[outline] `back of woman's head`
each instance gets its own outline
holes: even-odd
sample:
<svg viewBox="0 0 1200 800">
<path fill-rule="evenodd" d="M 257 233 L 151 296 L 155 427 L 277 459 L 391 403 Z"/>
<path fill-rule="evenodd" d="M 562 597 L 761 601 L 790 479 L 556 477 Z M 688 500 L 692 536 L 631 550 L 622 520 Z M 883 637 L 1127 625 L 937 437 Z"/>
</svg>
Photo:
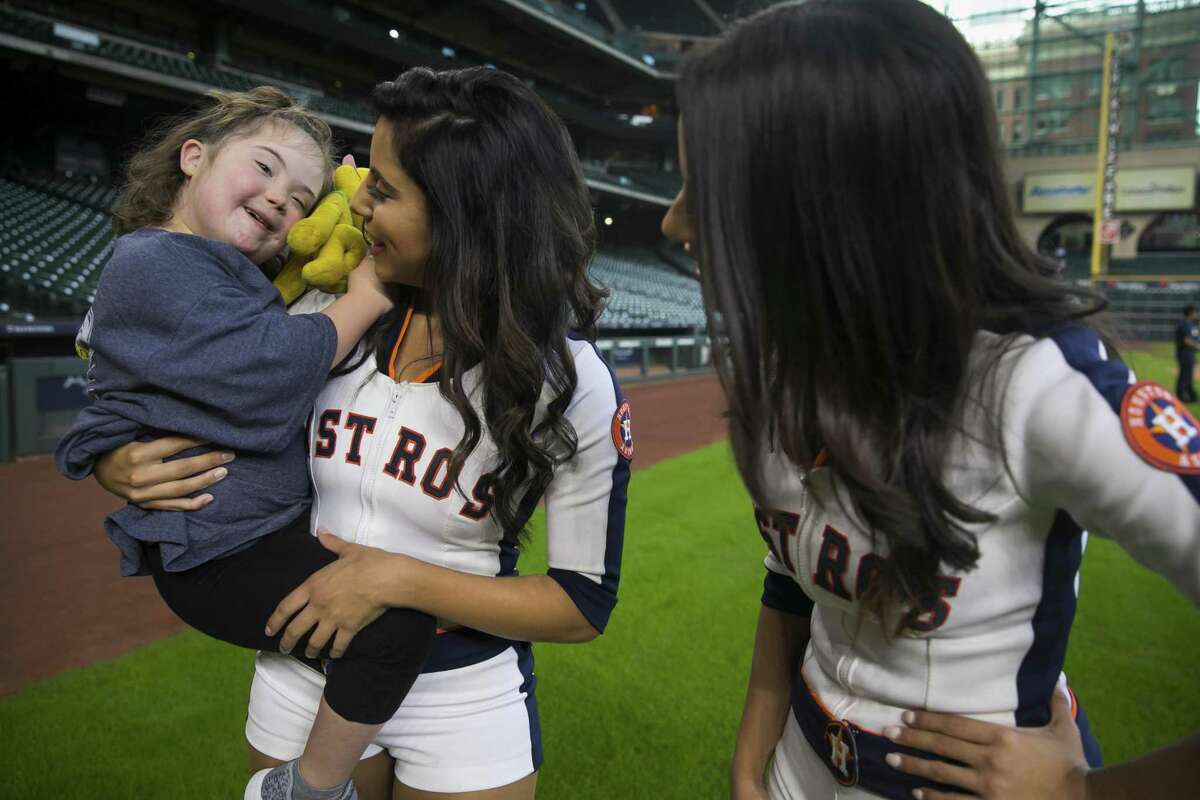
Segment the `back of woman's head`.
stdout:
<svg viewBox="0 0 1200 800">
<path fill-rule="evenodd" d="M 576 387 L 576 374 L 566 337 L 574 332 L 593 338 L 603 293 L 587 280 L 586 270 L 595 246 L 594 215 L 577 156 L 565 126 L 528 87 L 507 73 L 483 67 L 439 72 L 418 67 L 376 87 L 372 98 L 379 115 L 394 126 L 393 140 L 400 166 L 425 194 L 431 243 L 423 285 L 444 337 L 442 391 L 462 414 L 467 430 L 455 453 L 455 470 L 479 440 L 480 424 L 464 393 L 463 374 L 479 366 L 487 428 L 501 450 L 496 485 L 498 519 L 509 533 L 519 526 L 517 489 L 527 485 L 538 494 L 550 479 L 553 464 L 575 453 L 575 432 L 562 415 Z M 534 411 L 544 383 L 550 387 L 549 415 L 533 430 Z"/>
<path fill-rule="evenodd" d="M 962 524 L 989 519 L 952 496 L 941 473 L 947 448 L 956 429 L 971 349 L 978 330 L 1039 334 L 1083 312 L 1073 293 L 1049 279 L 1049 272 L 1017 236 L 999 162 L 996 127 L 987 81 L 972 50 L 947 19 L 918 0 L 812 0 L 773 8 L 751 18 L 684 66 L 678 88 L 687 161 L 689 193 L 708 308 L 719 316 L 735 453 L 750 490 L 761 502 L 763 447 L 777 444 L 792 462 L 806 468 L 824 446 L 858 513 L 890 546 L 892 557 L 873 593 L 876 610 L 894 608 L 897 602 L 928 602 L 935 594 L 938 562 L 968 569 L 978 557 L 977 544 Z"/>
<path fill-rule="evenodd" d="M 153 128 L 127 165 L 121 190 L 113 209 L 115 232 L 119 235 L 148 226 L 162 225 L 171 217 L 177 198 L 186 181 L 180 166 L 180 150 L 186 141 L 193 139 L 203 142 L 214 156 L 231 138 L 251 134 L 270 124 L 289 126 L 298 130 L 312 140 L 315 153 L 328 165 L 322 194 L 330 189 L 332 181 L 332 133 L 327 123 L 294 101 L 286 93 L 272 86 L 261 86 L 244 92 L 210 91 L 200 107 L 166 119 Z"/>
</svg>

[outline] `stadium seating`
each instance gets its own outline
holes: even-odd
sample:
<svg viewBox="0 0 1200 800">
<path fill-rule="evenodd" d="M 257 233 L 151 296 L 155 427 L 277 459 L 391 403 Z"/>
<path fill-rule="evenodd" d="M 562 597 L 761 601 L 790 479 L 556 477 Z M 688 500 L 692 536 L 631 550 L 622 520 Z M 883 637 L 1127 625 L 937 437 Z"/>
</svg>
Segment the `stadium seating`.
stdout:
<svg viewBox="0 0 1200 800">
<path fill-rule="evenodd" d="M 32 312 L 19 307 L 13 307 L 7 301 L 0 300 L 0 324 L 13 324 L 28 323 L 36 321 L 36 315 Z"/>
<path fill-rule="evenodd" d="M 597 252 L 590 267 L 590 276 L 593 281 L 609 289 L 611 294 L 600 324 L 605 330 L 635 329 L 700 328 L 705 325 L 705 316 L 698 282 L 674 270 L 647 248 Z"/>
<path fill-rule="evenodd" d="M 72 39 L 64 39 L 56 36 L 51 22 L 0 8 L 0 32 L 37 42 L 67 48 L 151 72 L 227 90 L 245 90 L 264 83 L 262 79 L 227 68 L 215 68 L 201 63 L 182 53 L 169 53 L 157 48 L 142 46 L 97 33 L 99 44 L 94 46 Z M 347 100 L 324 95 L 313 89 L 310 93 L 294 92 L 311 108 L 317 111 L 369 124 L 374 121 L 374 116 L 365 102 Z"/>
<path fill-rule="evenodd" d="M 713 21 L 703 14 L 691 0 L 660 0 L 654 3 L 647 3 L 642 0 L 611 0 L 613 6 L 626 24 L 635 29 L 682 34 L 693 36 L 713 36 L 720 33 Z"/>
<path fill-rule="evenodd" d="M 610 25 L 605 17 L 601 14 L 597 13 L 595 8 L 589 8 L 586 3 L 583 10 L 577 9 L 574 0 L 567 1 L 561 0 L 522 0 L 529 6 L 559 19 L 588 34 L 597 39 L 612 42 L 614 37 Z"/>
<path fill-rule="evenodd" d="M 80 316 L 92 301 L 100 272 L 110 254 L 112 238 L 111 223 L 107 214 L 57 195 L 0 178 L 0 214 L 8 223 L 0 231 L 0 283 L 6 303 L 13 307 L 28 308 L 35 314 L 46 316 Z"/>
<path fill-rule="evenodd" d="M 317 112 L 368 125 L 374 122 L 374 115 L 365 98 L 345 98 L 326 93 L 318 87 L 319 81 L 313 74 L 299 75 L 293 70 L 271 67 L 267 62 L 255 63 L 254 72 L 276 76 L 266 78 L 226 65 L 218 68 L 203 63 L 194 57 L 194 51 L 173 52 L 168 42 L 158 42 L 157 46 L 137 44 L 137 39 L 145 35 L 137 31 L 121 30 L 122 36 L 110 36 L 100 31 L 94 31 L 99 41 L 98 46 L 57 36 L 51 21 L 0 7 L 0 32 L 41 43 L 69 49 L 154 73 L 210 87 L 229 90 L 244 90 L 272 80 L 281 81 L 293 96 Z M 558 111 L 576 122 L 593 129 L 635 138 L 665 140 L 674 136 L 675 119 L 666 115 L 646 119 L 636 126 L 632 125 L 628 115 L 595 108 L 548 86 L 538 86 L 539 93 Z M 574 9 L 546 0 L 536 0 L 535 5 L 555 6 L 563 17 L 579 17 L 593 26 L 599 24 Z M 410 40 L 409 47 L 434 52 L 432 45 Z"/>
<path fill-rule="evenodd" d="M 111 252 L 112 236 L 109 212 L 115 191 L 111 186 L 84 179 L 42 175 L 0 180 L 0 215 L 11 222 L 0 231 L 0 285 L 8 311 L 0 307 L 0 316 L 27 321 L 36 316 L 80 316 L 92 301 L 99 276 Z M 598 253 L 591 264 L 591 278 L 613 292 L 600 324 L 608 330 L 690 329 L 706 324 L 698 283 L 667 264 L 650 249 L 628 248 Z"/>
<path fill-rule="evenodd" d="M 104 213 L 110 213 L 117 194 L 117 189 L 109 184 L 92 177 L 71 177 L 50 173 L 24 173 L 15 176 L 16 182 L 48 194 L 53 195 Z"/>
<path fill-rule="evenodd" d="M 594 161 L 584 161 L 582 165 L 585 177 L 602 183 L 615 185 L 628 189 L 668 199 L 673 198 L 681 188 L 681 180 L 676 174 L 656 173 L 649 170 L 641 170 L 610 168 L 602 163 Z"/>
</svg>

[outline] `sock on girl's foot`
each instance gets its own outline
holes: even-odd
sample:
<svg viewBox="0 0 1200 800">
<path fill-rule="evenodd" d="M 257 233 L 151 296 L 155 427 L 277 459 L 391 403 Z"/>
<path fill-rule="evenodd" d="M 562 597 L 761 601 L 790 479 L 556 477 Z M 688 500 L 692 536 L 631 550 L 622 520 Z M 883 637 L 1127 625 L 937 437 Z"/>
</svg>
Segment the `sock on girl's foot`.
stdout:
<svg viewBox="0 0 1200 800">
<path fill-rule="evenodd" d="M 348 781 L 343 785 L 329 789 L 316 789 L 307 784 L 299 772 L 298 760 L 292 760 L 278 767 L 259 771 L 251 778 L 244 796 L 245 800 L 359 800 L 352 781 Z"/>
</svg>

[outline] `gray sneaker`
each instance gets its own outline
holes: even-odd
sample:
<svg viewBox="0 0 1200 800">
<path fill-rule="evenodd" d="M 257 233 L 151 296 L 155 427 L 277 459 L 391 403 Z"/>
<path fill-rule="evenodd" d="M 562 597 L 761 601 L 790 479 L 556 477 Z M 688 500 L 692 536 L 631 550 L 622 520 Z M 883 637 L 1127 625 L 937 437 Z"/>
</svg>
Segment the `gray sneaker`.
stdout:
<svg viewBox="0 0 1200 800">
<path fill-rule="evenodd" d="M 294 760 L 277 767 L 258 771 L 249 780 L 244 795 L 244 800 L 296 800 L 302 796 L 294 793 L 296 779 L 300 776 L 295 772 L 297 762 Z M 352 781 L 349 781 L 339 794 L 333 795 L 319 795 L 324 800 L 360 800 Z"/>
</svg>

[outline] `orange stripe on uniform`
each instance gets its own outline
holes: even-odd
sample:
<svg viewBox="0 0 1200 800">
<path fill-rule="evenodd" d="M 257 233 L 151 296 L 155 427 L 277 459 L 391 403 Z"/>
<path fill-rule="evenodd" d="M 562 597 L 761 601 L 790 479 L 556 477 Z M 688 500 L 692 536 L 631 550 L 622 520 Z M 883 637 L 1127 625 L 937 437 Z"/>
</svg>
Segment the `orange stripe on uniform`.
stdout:
<svg viewBox="0 0 1200 800">
<path fill-rule="evenodd" d="M 437 360 L 432 366 L 418 376 L 411 382 L 416 383 L 424 383 L 427 379 L 433 375 L 442 367 L 442 360 Z"/>
<path fill-rule="evenodd" d="M 393 381 L 397 381 L 396 368 L 396 360 L 400 346 L 405 336 L 413 315 L 413 308 L 410 306 L 401 325 L 401 329 L 391 352 L 388 365 L 388 375 Z"/>
</svg>

